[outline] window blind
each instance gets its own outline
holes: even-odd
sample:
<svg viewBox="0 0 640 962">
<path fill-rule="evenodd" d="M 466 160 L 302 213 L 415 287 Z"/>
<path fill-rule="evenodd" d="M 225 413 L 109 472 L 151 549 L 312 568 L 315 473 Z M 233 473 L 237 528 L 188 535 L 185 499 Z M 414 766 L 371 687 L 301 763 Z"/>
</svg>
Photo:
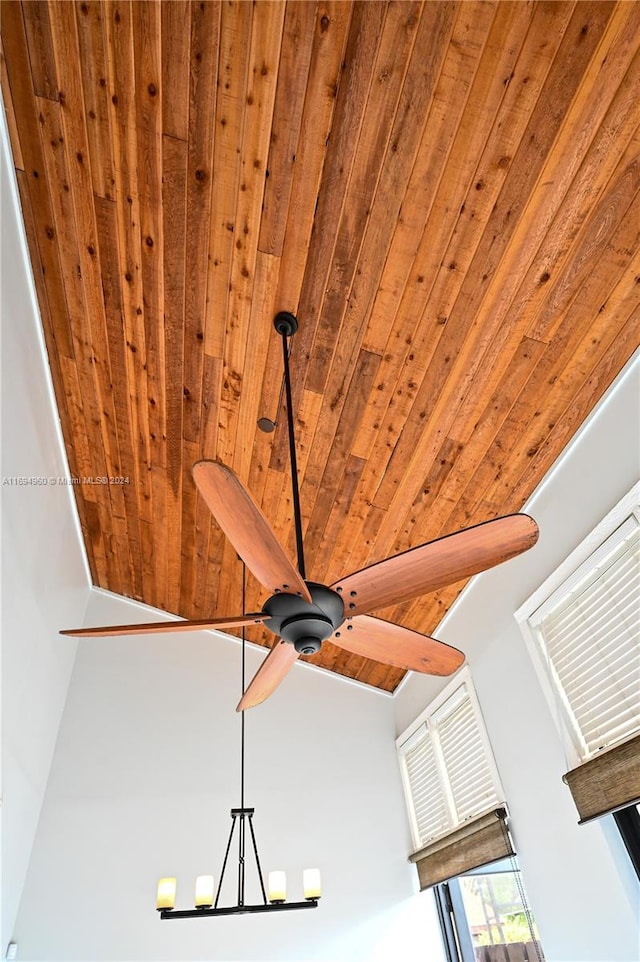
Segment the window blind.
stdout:
<svg viewBox="0 0 640 962">
<path fill-rule="evenodd" d="M 591 561 L 569 588 L 559 589 L 530 620 L 548 662 L 551 675 L 563 703 L 583 760 L 640 730 L 640 528 L 634 518 L 630 520 L 603 546 L 598 558 Z"/>
<path fill-rule="evenodd" d="M 580 824 L 626 807 L 631 804 L 640 802 L 640 734 L 605 751 L 598 754 L 582 765 L 566 773 L 563 779 L 570 789 L 580 817 Z"/>
<path fill-rule="evenodd" d="M 456 877 L 461 874 L 516 854 L 507 825 L 507 811 L 503 808 L 499 808 L 467 821 L 457 829 L 438 840 L 431 843 L 412 855 L 409 860 L 416 864 L 421 890 Z"/>
</svg>

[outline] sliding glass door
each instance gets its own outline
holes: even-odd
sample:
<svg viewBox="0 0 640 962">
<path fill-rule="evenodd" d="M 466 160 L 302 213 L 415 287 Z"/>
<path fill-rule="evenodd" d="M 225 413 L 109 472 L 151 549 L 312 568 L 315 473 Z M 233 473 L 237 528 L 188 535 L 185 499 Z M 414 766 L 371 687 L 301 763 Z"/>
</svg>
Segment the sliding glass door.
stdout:
<svg viewBox="0 0 640 962">
<path fill-rule="evenodd" d="M 510 859 L 473 871 L 436 887 L 436 896 L 449 962 L 544 962 L 544 956 L 533 917 L 527 902 L 519 870 Z"/>
</svg>

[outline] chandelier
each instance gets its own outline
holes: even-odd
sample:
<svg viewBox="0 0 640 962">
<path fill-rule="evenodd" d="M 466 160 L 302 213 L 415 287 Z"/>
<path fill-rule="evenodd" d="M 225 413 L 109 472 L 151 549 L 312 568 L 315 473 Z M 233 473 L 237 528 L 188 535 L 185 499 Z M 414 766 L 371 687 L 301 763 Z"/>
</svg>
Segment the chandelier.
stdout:
<svg viewBox="0 0 640 962">
<path fill-rule="evenodd" d="M 240 807 L 230 809 L 232 822 L 218 883 L 217 889 L 212 875 L 197 876 L 195 887 L 195 908 L 175 909 L 177 882 L 175 877 L 160 878 L 158 885 L 156 907 L 161 920 L 192 918 L 316 908 L 321 895 L 320 873 L 318 869 L 305 869 L 303 873 L 304 901 L 287 901 L 286 890 L 286 875 L 284 871 L 269 872 L 266 890 L 259 857 L 253 823 L 255 808 L 245 807 L 245 714 L 244 709 L 241 713 L 240 795 Z M 234 905 L 221 905 L 220 901 L 223 883 L 237 827 L 237 899 Z M 248 836 L 250 840 L 262 898 L 257 904 L 247 904 L 245 898 L 245 874 Z M 245 627 L 242 631 L 242 695 L 245 690 Z M 245 597 L 246 591 L 246 568 L 243 563 L 242 595 L 243 611 L 246 611 Z"/>
</svg>

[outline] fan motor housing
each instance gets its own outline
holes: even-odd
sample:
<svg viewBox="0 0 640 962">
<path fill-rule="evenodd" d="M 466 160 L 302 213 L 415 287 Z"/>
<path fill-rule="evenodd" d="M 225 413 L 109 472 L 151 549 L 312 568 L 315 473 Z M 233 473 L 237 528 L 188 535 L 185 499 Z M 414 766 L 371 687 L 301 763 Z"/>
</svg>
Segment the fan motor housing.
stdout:
<svg viewBox="0 0 640 962">
<path fill-rule="evenodd" d="M 264 623 L 267 628 L 295 647 L 300 654 L 313 654 L 319 650 L 323 641 L 327 639 L 344 622 L 344 607 L 342 599 L 335 591 L 323 585 L 311 582 L 306 582 L 312 597 L 312 604 L 296 595 L 283 592 L 275 594 L 268 599 L 262 610 L 270 616 Z"/>
</svg>

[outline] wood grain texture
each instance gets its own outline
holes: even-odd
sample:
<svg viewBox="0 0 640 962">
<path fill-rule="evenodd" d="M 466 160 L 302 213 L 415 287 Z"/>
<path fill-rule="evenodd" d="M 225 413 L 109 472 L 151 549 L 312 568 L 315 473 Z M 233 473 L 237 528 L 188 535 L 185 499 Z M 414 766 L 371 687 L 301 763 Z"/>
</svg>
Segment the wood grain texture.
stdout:
<svg viewBox="0 0 640 962">
<path fill-rule="evenodd" d="M 259 623 L 267 617 L 256 612 L 249 614 L 227 618 L 161 622 L 157 623 L 144 623 L 127 625 L 61 630 L 61 634 L 74 637 L 94 637 L 164 633 L 204 630 L 219 630 L 240 627 Z"/>
<path fill-rule="evenodd" d="M 287 592 L 300 595 L 311 603 L 311 596 L 305 583 L 276 540 L 269 523 L 235 474 L 227 467 L 219 462 L 206 460 L 196 462 L 192 470 L 194 481 L 213 516 L 253 575 L 271 592 Z"/>
<path fill-rule="evenodd" d="M 534 520 L 525 514 L 516 514 L 481 523 L 383 560 L 341 579 L 330 587 L 342 595 L 346 612 L 354 616 L 401 603 L 467 579 L 475 574 L 507 561 L 534 546 L 538 538 L 538 528 Z"/>
<path fill-rule="evenodd" d="M 224 461 L 256 502 L 289 560 L 296 557 L 285 414 L 277 409 L 281 378 L 281 345 L 270 324 L 278 310 L 294 311 L 300 319 L 291 357 L 307 575 L 331 584 L 382 560 L 463 529 L 519 510 L 640 343 L 640 4 L 614 0 L 531 2 L 460 0 L 258 0 L 254 3 L 27 0 L 2 4 L 2 88 L 35 284 L 70 469 L 77 480 L 105 477 L 114 483 L 73 485 L 93 583 L 197 622 L 240 612 L 242 573 L 237 556 L 192 480 L 191 467 L 200 460 Z M 381 617 L 431 636 L 472 570 L 464 567 L 426 584 L 432 593 L 388 600 Z M 405 672 L 326 642 L 311 662 L 390 691 Z M 259 611 L 268 591 L 251 575 L 247 580 L 247 609 Z M 249 639 L 270 647 L 274 638 L 258 625 L 246 628 Z M 279 415 L 275 433 L 261 434 L 256 420 Z"/>
<path fill-rule="evenodd" d="M 411 670 L 434 675 L 447 676 L 456 671 L 464 663 L 464 655 L 452 647 L 400 625 L 390 623 L 368 615 L 359 615 L 348 620 L 333 636 L 336 644 L 350 652 L 407 670 Z"/>
<path fill-rule="evenodd" d="M 265 699 L 271 695 L 282 682 L 295 663 L 299 656 L 294 647 L 284 641 L 276 640 L 264 661 L 250 682 L 237 706 L 236 711 L 243 711 L 261 704 Z"/>
</svg>

